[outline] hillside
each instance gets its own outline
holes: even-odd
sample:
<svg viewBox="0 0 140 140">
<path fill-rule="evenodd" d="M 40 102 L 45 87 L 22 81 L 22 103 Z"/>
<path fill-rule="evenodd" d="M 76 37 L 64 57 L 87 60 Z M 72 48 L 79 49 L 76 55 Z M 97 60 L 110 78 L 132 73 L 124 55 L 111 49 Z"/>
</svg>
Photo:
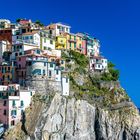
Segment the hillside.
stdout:
<svg viewBox="0 0 140 140">
<path fill-rule="evenodd" d="M 26 110 L 26 116 L 24 116 L 23 121 L 17 125 L 14 129 L 9 130 L 5 135 L 5 139 L 10 140 L 140 140 L 140 118 L 139 111 L 131 101 L 126 92 L 121 86 L 118 80 L 119 76 L 119 72 L 115 69 L 113 64 L 111 63 L 108 64 L 109 70 L 107 73 L 93 73 L 88 70 L 88 58 L 81 54 L 72 51 L 70 52 L 63 52 L 62 57 L 66 60 L 67 64 L 67 71 L 62 74 L 69 76 L 70 80 L 70 96 L 62 96 L 59 92 L 55 92 L 51 86 L 49 89 L 47 88 L 46 92 L 40 90 L 34 96 L 32 100 L 32 106 Z"/>
</svg>

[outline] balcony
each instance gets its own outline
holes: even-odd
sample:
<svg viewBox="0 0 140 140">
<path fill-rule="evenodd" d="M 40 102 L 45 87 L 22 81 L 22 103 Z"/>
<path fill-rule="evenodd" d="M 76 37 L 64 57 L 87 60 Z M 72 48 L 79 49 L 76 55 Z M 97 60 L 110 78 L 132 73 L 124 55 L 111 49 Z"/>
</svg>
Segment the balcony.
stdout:
<svg viewBox="0 0 140 140">
<path fill-rule="evenodd" d="M 9 96 L 9 98 L 7 99 L 12 100 L 19 100 L 20 98 L 20 96 Z M 15 104 L 16 105 L 11 105 L 14 107 L 17 105 Z"/>
<path fill-rule="evenodd" d="M 47 61 L 48 63 L 48 58 L 26 58 L 26 61 L 42 61 L 46 62 Z"/>
<path fill-rule="evenodd" d="M 56 46 L 61 45 L 65 45 L 67 43 L 63 41 L 57 41 L 56 44 Z"/>
<path fill-rule="evenodd" d="M 71 42 L 75 42 L 76 44 L 77 40 L 73 38 L 71 38 L 67 41 Z"/>
</svg>

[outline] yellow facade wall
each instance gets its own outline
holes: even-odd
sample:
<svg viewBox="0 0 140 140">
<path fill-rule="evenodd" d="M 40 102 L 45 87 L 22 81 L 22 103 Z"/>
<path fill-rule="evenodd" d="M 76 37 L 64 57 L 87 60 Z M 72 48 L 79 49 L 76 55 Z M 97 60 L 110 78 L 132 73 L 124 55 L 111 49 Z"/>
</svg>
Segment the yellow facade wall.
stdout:
<svg viewBox="0 0 140 140">
<path fill-rule="evenodd" d="M 56 41 L 55 48 L 58 49 L 67 49 L 67 41 L 66 37 L 62 36 L 58 36 L 56 37 Z"/>
</svg>

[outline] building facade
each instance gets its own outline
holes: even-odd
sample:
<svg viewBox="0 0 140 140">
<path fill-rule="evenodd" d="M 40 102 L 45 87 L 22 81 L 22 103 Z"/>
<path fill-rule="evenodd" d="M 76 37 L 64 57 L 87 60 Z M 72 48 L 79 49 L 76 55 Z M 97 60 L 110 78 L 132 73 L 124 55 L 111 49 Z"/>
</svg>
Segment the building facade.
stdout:
<svg viewBox="0 0 140 140">
<path fill-rule="evenodd" d="M 16 84 L 10 84 L 12 85 L 4 86 L 0 86 L 0 122 L 4 124 L 6 128 L 10 128 L 18 123 L 22 120 L 22 116 L 26 108 L 30 106 L 32 96 L 35 94 L 35 91 L 29 90 L 22 90 L 20 89 L 20 85 Z"/>
</svg>

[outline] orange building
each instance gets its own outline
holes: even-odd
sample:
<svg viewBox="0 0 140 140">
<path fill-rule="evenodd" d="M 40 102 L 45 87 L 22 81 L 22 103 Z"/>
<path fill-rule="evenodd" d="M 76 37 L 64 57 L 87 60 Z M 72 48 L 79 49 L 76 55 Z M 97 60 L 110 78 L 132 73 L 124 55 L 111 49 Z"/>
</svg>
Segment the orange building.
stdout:
<svg viewBox="0 0 140 140">
<path fill-rule="evenodd" d="M 6 85 L 10 84 L 14 82 L 16 82 L 16 67 L 15 66 L 7 65 L 0 65 L 0 85 Z"/>
</svg>

